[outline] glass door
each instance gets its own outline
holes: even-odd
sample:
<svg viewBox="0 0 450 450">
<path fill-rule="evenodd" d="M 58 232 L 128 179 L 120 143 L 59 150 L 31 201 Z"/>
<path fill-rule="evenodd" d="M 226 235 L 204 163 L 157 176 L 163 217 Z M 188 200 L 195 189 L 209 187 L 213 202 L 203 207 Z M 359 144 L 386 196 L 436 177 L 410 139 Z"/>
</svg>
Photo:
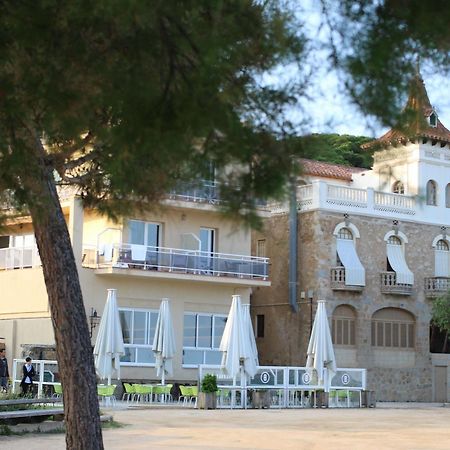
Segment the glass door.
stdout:
<svg viewBox="0 0 450 450">
<path fill-rule="evenodd" d="M 209 272 L 214 269 L 214 262 L 215 240 L 215 229 L 200 227 L 200 248 L 201 252 L 200 263 L 200 270 Z"/>
</svg>

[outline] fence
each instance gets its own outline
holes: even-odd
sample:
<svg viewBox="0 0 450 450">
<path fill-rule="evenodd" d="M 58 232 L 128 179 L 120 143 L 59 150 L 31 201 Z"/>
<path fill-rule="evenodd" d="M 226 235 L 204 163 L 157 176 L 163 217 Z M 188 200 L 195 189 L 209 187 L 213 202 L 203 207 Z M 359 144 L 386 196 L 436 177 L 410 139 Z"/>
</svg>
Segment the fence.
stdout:
<svg viewBox="0 0 450 450">
<path fill-rule="evenodd" d="M 32 364 L 35 370 L 36 374 L 33 380 L 33 385 L 37 387 L 37 397 L 44 397 L 51 396 L 54 392 L 54 385 L 59 383 L 59 372 L 57 360 L 33 360 Z M 22 367 L 24 364 L 24 359 L 13 359 L 12 384 L 12 392 L 16 393 L 20 391 L 20 385 L 22 378 Z"/>
<path fill-rule="evenodd" d="M 319 384 L 315 372 L 303 367 L 263 366 L 259 366 L 256 374 L 249 379 L 239 373 L 234 379 L 223 372 L 222 366 L 212 365 L 199 365 L 199 380 L 202 380 L 204 375 L 208 373 L 216 375 L 219 390 L 218 406 L 224 408 L 244 408 L 252 403 L 254 393 L 260 391 L 268 391 L 270 407 L 289 408 L 298 408 L 316 405 L 318 391 L 323 393 L 324 387 Z M 337 395 L 341 391 L 346 393 L 346 404 L 340 406 L 361 406 L 361 392 L 366 390 L 366 369 L 350 368 L 339 368 L 331 380 L 330 387 L 331 397 L 336 399 L 336 402 L 330 402 L 330 406 L 338 406 L 337 399 L 341 396 Z M 350 402 L 352 391 L 356 394 L 355 398 Z"/>
</svg>

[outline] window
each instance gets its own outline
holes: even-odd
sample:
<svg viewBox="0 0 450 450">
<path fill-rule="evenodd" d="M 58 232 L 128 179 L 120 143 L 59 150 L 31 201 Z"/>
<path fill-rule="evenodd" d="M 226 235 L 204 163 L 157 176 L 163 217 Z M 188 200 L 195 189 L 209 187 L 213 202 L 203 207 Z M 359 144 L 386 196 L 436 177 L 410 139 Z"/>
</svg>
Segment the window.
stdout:
<svg viewBox="0 0 450 450">
<path fill-rule="evenodd" d="M 260 314 L 256 315 L 256 337 L 259 338 L 264 338 L 265 326 L 265 318 L 264 314 Z"/>
<path fill-rule="evenodd" d="M 227 316 L 198 313 L 184 313 L 184 320 L 183 345 L 183 365 L 192 366 L 196 366 L 200 364 L 221 364 L 222 353 L 219 348 L 225 326 Z"/>
<path fill-rule="evenodd" d="M 155 364 L 155 359 L 152 347 L 158 315 L 158 311 L 137 309 L 119 308 L 119 313 L 122 329 L 125 351 L 125 355 L 121 357 L 121 364 L 125 365 L 144 366 Z"/>
<path fill-rule="evenodd" d="M 160 245 L 160 237 L 161 225 L 158 223 L 147 222 L 135 220 L 129 220 L 128 224 L 129 228 L 129 238 L 130 244 L 157 247 Z"/>
<path fill-rule="evenodd" d="M 336 227 L 334 233 L 336 237 L 336 254 L 337 266 L 345 268 L 345 285 L 354 286 L 365 286 L 365 270 L 361 263 L 357 254 L 354 239 L 354 234 L 359 238 L 359 233 L 355 226 L 351 224 L 345 226 L 343 222 Z"/>
<path fill-rule="evenodd" d="M 450 277 L 449 250 L 449 246 L 447 240 L 441 239 L 436 242 L 435 248 L 435 277 Z"/>
<path fill-rule="evenodd" d="M 199 259 L 200 268 L 208 273 L 214 269 L 215 236 L 217 234 L 215 229 L 201 227 L 199 236 L 200 240 L 200 249 L 202 253 Z"/>
<path fill-rule="evenodd" d="M 435 112 L 434 112 L 429 116 L 429 120 L 430 126 L 435 127 L 437 127 L 437 116 Z"/>
<path fill-rule="evenodd" d="M 35 246 L 36 245 L 35 238 L 34 234 L 28 234 L 24 235 L 18 235 L 10 236 L 10 247 L 13 248 L 30 248 Z"/>
<path fill-rule="evenodd" d="M 426 204 L 429 205 L 433 206 L 437 206 L 437 185 L 435 181 L 430 179 L 427 183 L 426 188 Z"/>
<path fill-rule="evenodd" d="M 446 187 L 446 194 L 445 192 L 446 200 L 446 208 L 450 208 L 450 182 Z"/>
<path fill-rule="evenodd" d="M 266 240 L 264 239 L 259 239 L 261 240 L 257 240 L 256 255 L 258 257 L 266 257 Z"/>
<path fill-rule="evenodd" d="M 405 259 L 404 242 L 407 242 L 407 237 L 401 232 L 397 231 L 395 235 L 393 230 L 385 236 L 387 257 L 387 272 L 396 272 L 396 276 L 395 280 L 396 284 L 414 285 L 414 275 L 409 268 Z"/>
<path fill-rule="evenodd" d="M 414 316 L 407 311 L 395 308 L 385 308 L 375 312 L 372 317 L 371 326 L 371 338 L 372 346 L 379 347 L 390 348 L 413 349 L 415 345 L 415 321 Z"/>
<path fill-rule="evenodd" d="M 392 191 L 393 193 L 398 194 L 405 194 L 405 190 L 404 185 L 401 181 L 396 181 L 393 186 Z"/>
<path fill-rule="evenodd" d="M 339 305 L 335 310 L 333 314 L 332 321 L 332 337 L 334 345 L 338 345 L 355 346 L 355 313 L 354 309 L 350 306 L 346 305 Z"/>
</svg>

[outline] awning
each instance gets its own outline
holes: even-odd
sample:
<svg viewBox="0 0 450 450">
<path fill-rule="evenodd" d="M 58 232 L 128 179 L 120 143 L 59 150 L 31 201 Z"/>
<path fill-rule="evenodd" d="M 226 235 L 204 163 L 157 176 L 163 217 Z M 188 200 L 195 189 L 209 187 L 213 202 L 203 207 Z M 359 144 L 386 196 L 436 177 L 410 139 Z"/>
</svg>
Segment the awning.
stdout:
<svg viewBox="0 0 450 450">
<path fill-rule="evenodd" d="M 405 284 L 414 285 L 414 276 L 408 267 L 405 260 L 402 245 L 397 245 L 387 244 L 387 256 L 389 263 L 394 271 L 396 272 L 396 282 L 399 284 Z"/>
<path fill-rule="evenodd" d="M 449 269 L 449 254 L 450 252 L 446 250 L 435 250 L 435 276 L 438 277 L 448 277 L 450 276 Z"/>
<path fill-rule="evenodd" d="M 345 284 L 351 286 L 365 286 L 365 270 L 358 257 L 353 240 L 345 239 L 341 239 L 337 238 L 337 252 L 340 260 L 344 266 L 345 270 Z"/>
</svg>

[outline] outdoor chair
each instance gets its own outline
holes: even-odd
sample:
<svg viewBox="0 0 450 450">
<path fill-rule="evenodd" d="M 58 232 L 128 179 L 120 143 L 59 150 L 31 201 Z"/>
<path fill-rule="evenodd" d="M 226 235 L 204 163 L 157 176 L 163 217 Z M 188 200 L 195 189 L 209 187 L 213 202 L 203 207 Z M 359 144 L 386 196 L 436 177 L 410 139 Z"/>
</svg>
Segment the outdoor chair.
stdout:
<svg viewBox="0 0 450 450">
<path fill-rule="evenodd" d="M 139 401 L 146 401 L 151 402 L 152 400 L 153 388 L 154 390 L 153 386 L 149 385 L 138 384 L 134 384 L 133 387 L 135 391 L 135 398 Z"/>
<path fill-rule="evenodd" d="M 187 403 L 191 401 L 191 391 L 189 386 L 185 386 L 181 385 L 179 386 L 181 393 L 178 400 L 179 404 L 182 400 L 183 403 L 183 406 L 187 405 Z"/>
<path fill-rule="evenodd" d="M 131 401 L 135 400 L 136 393 L 135 386 L 134 386 L 129 383 L 123 383 L 124 391 L 122 398 L 123 401 Z"/>
<path fill-rule="evenodd" d="M 198 386 L 191 386 L 190 388 L 191 402 L 195 403 L 194 404 L 194 408 L 198 407 L 197 406 L 198 392 Z"/>
<path fill-rule="evenodd" d="M 114 406 L 116 401 L 114 394 L 117 385 L 98 385 L 97 388 L 97 392 L 99 399 L 105 407 L 106 406 Z"/>
<path fill-rule="evenodd" d="M 54 384 L 54 393 L 52 397 L 55 398 L 61 398 L 63 393 L 62 388 L 62 387 L 61 383 L 56 383 L 58 384 Z"/>
<path fill-rule="evenodd" d="M 153 393 L 155 396 L 155 400 L 158 400 L 163 403 L 172 400 L 172 395 L 171 397 L 170 391 L 172 387 L 172 384 L 169 384 L 165 385 L 158 385 L 153 387 Z"/>
</svg>

